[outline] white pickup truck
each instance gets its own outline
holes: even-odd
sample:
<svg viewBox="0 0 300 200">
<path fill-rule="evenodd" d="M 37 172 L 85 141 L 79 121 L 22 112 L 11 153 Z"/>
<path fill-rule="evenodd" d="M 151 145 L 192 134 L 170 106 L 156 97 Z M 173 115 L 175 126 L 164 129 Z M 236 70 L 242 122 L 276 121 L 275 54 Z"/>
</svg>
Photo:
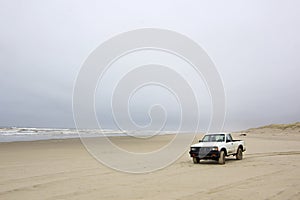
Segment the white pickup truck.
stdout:
<svg viewBox="0 0 300 200">
<path fill-rule="evenodd" d="M 233 140 L 231 134 L 229 133 L 208 133 L 210 134 L 205 134 L 202 140 L 199 140 L 199 143 L 192 145 L 189 153 L 192 158 L 194 163 L 199 163 L 201 159 L 205 160 L 206 159 L 210 159 L 218 161 L 219 164 L 225 164 L 225 157 L 230 155 L 235 156 L 237 160 L 241 160 L 243 157 L 243 153 L 246 149 L 244 141 L 240 140 Z"/>
</svg>

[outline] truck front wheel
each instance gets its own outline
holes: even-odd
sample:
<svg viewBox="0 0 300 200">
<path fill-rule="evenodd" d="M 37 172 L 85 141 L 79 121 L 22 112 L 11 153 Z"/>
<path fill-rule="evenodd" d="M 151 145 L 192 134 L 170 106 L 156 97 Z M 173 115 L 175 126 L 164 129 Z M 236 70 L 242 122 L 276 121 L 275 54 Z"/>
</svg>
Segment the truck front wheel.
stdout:
<svg viewBox="0 0 300 200">
<path fill-rule="evenodd" d="M 196 157 L 193 157 L 193 162 L 194 164 L 198 164 L 200 161 L 200 159 Z"/>
<path fill-rule="evenodd" d="M 224 163 L 225 165 L 225 153 L 226 152 L 222 151 L 220 152 L 220 156 L 218 160 L 218 163 L 223 165 Z"/>
<path fill-rule="evenodd" d="M 243 153 L 241 148 L 238 148 L 236 156 L 237 161 L 238 160 L 242 160 L 243 158 Z"/>
</svg>

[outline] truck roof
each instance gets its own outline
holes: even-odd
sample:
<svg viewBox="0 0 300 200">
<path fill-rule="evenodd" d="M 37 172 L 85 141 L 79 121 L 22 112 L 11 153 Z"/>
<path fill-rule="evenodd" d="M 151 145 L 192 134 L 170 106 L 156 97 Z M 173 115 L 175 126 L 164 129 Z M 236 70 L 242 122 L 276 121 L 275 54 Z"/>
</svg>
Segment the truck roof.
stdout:
<svg viewBox="0 0 300 200">
<path fill-rule="evenodd" d="M 221 132 L 215 133 L 217 132 L 213 133 L 205 133 L 205 135 L 209 135 L 220 134 L 230 134 L 227 132 Z"/>
</svg>

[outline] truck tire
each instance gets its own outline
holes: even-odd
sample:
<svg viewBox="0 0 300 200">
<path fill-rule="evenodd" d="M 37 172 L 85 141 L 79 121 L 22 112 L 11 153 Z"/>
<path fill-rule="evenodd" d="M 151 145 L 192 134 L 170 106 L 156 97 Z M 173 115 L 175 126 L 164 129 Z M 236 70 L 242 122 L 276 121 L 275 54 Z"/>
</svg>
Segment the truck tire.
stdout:
<svg viewBox="0 0 300 200">
<path fill-rule="evenodd" d="M 193 157 L 193 162 L 194 164 L 198 164 L 200 161 L 200 159 L 196 157 Z"/>
<path fill-rule="evenodd" d="M 222 151 L 220 152 L 220 156 L 218 160 L 218 163 L 222 165 L 225 164 L 225 153 L 226 152 Z"/>
<path fill-rule="evenodd" d="M 238 148 L 236 155 L 236 160 L 242 160 L 243 158 L 243 153 L 241 148 Z"/>
</svg>

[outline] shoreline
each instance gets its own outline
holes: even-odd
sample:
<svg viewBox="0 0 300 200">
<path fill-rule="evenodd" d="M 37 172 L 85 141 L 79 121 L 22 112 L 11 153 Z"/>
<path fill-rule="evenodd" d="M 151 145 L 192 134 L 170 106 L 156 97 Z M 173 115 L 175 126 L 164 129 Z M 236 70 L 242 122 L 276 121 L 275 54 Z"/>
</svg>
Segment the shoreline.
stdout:
<svg viewBox="0 0 300 200">
<path fill-rule="evenodd" d="M 135 137 L 140 138 L 138 137 L 144 138 L 163 135 L 185 134 L 190 134 L 190 132 L 185 132 L 175 133 L 175 131 L 165 131 L 155 135 L 151 134 L 152 132 L 148 131 L 144 132 L 133 132 L 135 131 L 129 132 L 130 131 L 121 133 L 116 131 L 105 132 L 101 133 L 93 133 L 92 134 L 90 130 L 85 132 L 79 133 L 56 133 L 54 130 L 53 132 L 49 131 L 47 133 L 43 132 L 38 133 L 34 134 L 29 133 L 29 134 L 16 133 L 10 134 L 11 133 L 0 132 L 0 143 L 5 142 L 29 141 L 38 141 L 43 140 L 62 139 L 87 138 L 110 137 L 134 137 L 133 134 L 135 134 Z"/>
</svg>

